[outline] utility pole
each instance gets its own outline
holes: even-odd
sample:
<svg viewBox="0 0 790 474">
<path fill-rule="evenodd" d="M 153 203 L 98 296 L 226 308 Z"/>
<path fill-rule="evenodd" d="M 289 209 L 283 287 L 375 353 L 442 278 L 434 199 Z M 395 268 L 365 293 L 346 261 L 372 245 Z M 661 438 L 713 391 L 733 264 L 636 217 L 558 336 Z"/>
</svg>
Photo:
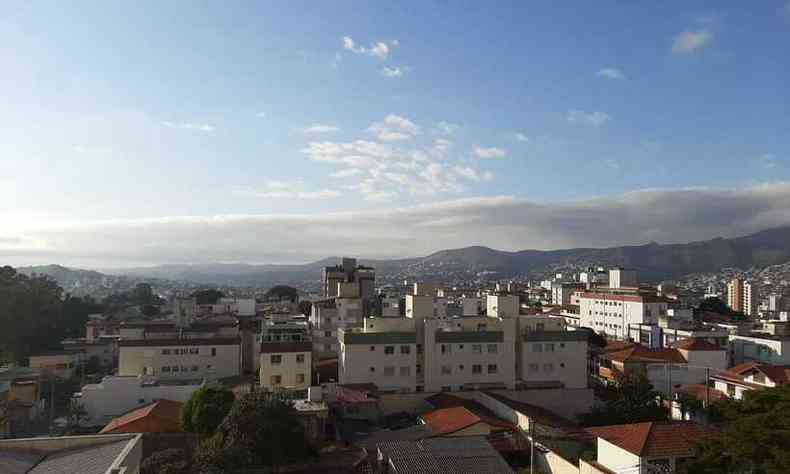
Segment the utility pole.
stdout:
<svg viewBox="0 0 790 474">
<path fill-rule="evenodd" d="M 534 442 L 535 444 L 534 435 L 534 422 L 533 418 L 529 418 L 529 426 L 530 448 L 530 474 L 534 474 L 534 466 L 535 462 L 534 453 Z"/>
<path fill-rule="evenodd" d="M 50 375 L 50 397 L 49 402 L 50 406 L 49 415 L 49 431 L 50 435 L 53 435 L 53 425 L 55 404 L 54 400 L 55 396 L 55 380 L 56 380 L 54 375 Z"/>
<path fill-rule="evenodd" d="M 709 386 L 710 376 L 710 367 L 706 367 L 705 370 L 706 370 L 705 389 L 706 390 L 705 395 L 705 409 L 708 410 L 710 406 L 710 390 Z"/>
</svg>

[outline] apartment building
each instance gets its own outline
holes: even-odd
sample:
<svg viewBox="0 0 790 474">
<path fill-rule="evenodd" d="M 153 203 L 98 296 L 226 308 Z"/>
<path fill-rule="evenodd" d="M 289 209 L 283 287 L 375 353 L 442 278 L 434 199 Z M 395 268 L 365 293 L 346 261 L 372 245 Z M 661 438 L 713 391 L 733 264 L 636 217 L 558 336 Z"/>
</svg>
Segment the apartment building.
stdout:
<svg viewBox="0 0 790 474">
<path fill-rule="evenodd" d="M 751 282 L 736 278 L 729 282 L 727 286 L 727 305 L 734 311 L 741 312 L 749 316 L 757 316 L 758 297 L 757 290 Z"/>
<path fill-rule="evenodd" d="M 312 330 L 312 336 L 313 350 L 319 359 L 337 357 L 339 350 L 338 333 L 339 329 L 362 324 L 363 318 L 363 301 L 359 298 L 336 297 L 329 299 L 321 300 L 313 303 L 310 319 Z"/>
<path fill-rule="evenodd" d="M 373 383 L 380 389 L 408 392 L 414 392 L 417 388 L 418 365 L 417 360 L 417 333 L 414 320 L 407 318 L 366 318 L 362 327 L 337 329 L 340 348 L 338 363 L 338 375 L 340 384 Z"/>
<path fill-rule="evenodd" d="M 589 351 L 588 334 L 584 331 L 574 331 L 554 330 L 552 331 L 533 331 L 520 334 L 521 342 L 518 376 L 520 380 L 520 385 L 531 388 L 561 387 L 566 388 L 588 388 L 588 355 Z"/>
<path fill-rule="evenodd" d="M 424 382 L 420 389 L 428 392 L 494 388 L 515 388 L 516 375 L 515 370 L 516 320 L 512 318 L 504 319 L 489 317 L 444 319 L 424 319 L 424 340 L 421 354 L 422 366 L 418 368 L 418 374 L 422 375 Z"/>
<path fill-rule="evenodd" d="M 122 339 L 119 343 L 119 359 L 118 376 L 133 376 L 144 375 L 175 379 L 207 379 L 212 380 L 241 374 L 241 357 L 240 338 L 232 337 L 149 339 Z"/>
<path fill-rule="evenodd" d="M 590 328 L 597 332 L 603 332 L 608 336 L 620 339 L 626 339 L 629 335 L 629 326 L 636 324 L 657 324 L 659 317 L 666 314 L 670 300 L 650 294 L 641 293 L 637 291 L 628 292 L 600 291 L 584 292 L 579 296 L 579 317 L 581 326 Z"/>
<path fill-rule="evenodd" d="M 520 313 L 520 298 L 518 295 L 510 294 L 489 294 L 486 298 L 486 313 L 488 317 L 501 318 L 508 318 L 517 317 Z"/>
<path fill-rule="evenodd" d="M 373 304 L 375 300 L 375 271 L 372 267 L 367 267 L 357 264 L 357 260 L 353 258 L 343 257 L 339 265 L 325 267 L 322 271 L 321 286 L 321 296 L 328 298 L 340 296 L 339 285 L 343 283 L 348 283 L 356 286 L 358 295 L 367 304 Z"/>
<path fill-rule="evenodd" d="M 260 367 L 259 371 L 260 386 L 269 391 L 274 391 L 282 389 L 289 390 L 305 390 L 311 385 L 312 363 L 312 343 L 308 341 L 300 341 L 298 342 L 262 342 L 260 348 Z"/>
<path fill-rule="evenodd" d="M 469 296 L 461 298 L 462 312 L 462 316 L 467 317 L 476 317 L 485 315 L 486 308 L 483 303 L 483 299 L 478 297 L 467 297 Z"/>
<path fill-rule="evenodd" d="M 583 283 L 576 283 L 556 282 L 552 284 L 551 290 L 552 294 L 551 299 L 551 304 L 560 306 L 573 304 L 574 299 L 573 297 L 574 293 L 585 290 L 587 285 Z"/>
<path fill-rule="evenodd" d="M 730 397 L 738 400 L 743 399 L 745 392 L 775 387 L 790 384 L 790 365 L 774 365 L 749 362 L 734 366 L 725 371 L 711 375 L 711 379 L 714 383 L 714 388 Z"/>
<path fill-rule="evenodd" d="M 78 371 L 84 362 L 83 352 L 55 351 L 36 355 L 29 356 L 29 367 L 47 377 L 52 376 L 62 379 L 69 379 L 78 375 Z"/>
<path fill-rule="evenodd" d="M 421 320 L 429 318 L 446 318 L 448 307 L 446 298 L 441 298 L 430 295 L 411 294 L 405 296 L 405 317 L 417 320 Z"/>
</svg>

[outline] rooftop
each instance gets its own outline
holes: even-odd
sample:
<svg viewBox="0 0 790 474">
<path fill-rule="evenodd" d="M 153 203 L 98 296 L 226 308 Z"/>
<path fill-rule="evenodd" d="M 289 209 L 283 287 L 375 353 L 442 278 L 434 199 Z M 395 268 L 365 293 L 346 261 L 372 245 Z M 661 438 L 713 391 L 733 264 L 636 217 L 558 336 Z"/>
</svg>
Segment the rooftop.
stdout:
<svg viewBox="0 0 790 474">
<path fill-rule="evenodd" d="M 682 457 L 691 455 L 696 442 L 715 433 L 712 429 L 693 422 L 647 422 L 639 423 L 588 428 L 588 432 L 640 457 L 670 457 L 675 456 Z"/>
<path fill-rule="evenodd" d="M 157 339 L 136 339 L 128 340 L 122 339 L 118 342 L 120 347 L 138 347 L 161 346 L 211 346 L 234 345 L 238 345 L 240 341 L 239 337 L 217 337 L 215 338 L 179 338 Z"/>
<path fill-rule="evenodd" d="M 516 429 L 513 424 L 494 417 L 475 414 L 464 406 L 457 406 L 448 408 L 439 409 L 423 414 L 422 419 L 430 428 L 434 436 L 448 435 L 472 426 L 479 423 L 484 423 L 495 427 L 507 429 Z"/>
<path fill-rule="evenodd" d="M 91 474 L 105 474 L 126 456 L 135 443 L 140 442 L 140 435 L 100 435 L 96 436 L 71 436 L 55 438 L 37 438 L 6 440 L 0 441 L 0 472 L 7 474 L 66 474 L 70 473 Z"/>
<path fill-rule="evenodd" d="M 691 351 L 721 351 L 725 350 L 718 346 L 703 339 L 697 338 L 686 338 L 688 339 L 683 339 L 673 344 L 672 347 L 676 349 Z"/>
<path fill-rule="evenodd" d="M 493 474 L 514 472 L 494 448 L 482 437 L 455 438 L 431 438 L 418 441 L 392 441 L 380 443 L 377 446 L 384 459 L 388 459 L 392 468 L 395 473 L 430 473 L 441 472 L 453 474 L 467 473 L 472 472 Z"/>
<path fill-rule="evenodd" d="M 101 430 L 101 434 L 115 433 L 140 432 L 180 432 L 180 415 L 183 404 L 176 401 L 161 399 L 145 406 L 131 411 L 121 416 L 114 419 Z"/>
</svg>

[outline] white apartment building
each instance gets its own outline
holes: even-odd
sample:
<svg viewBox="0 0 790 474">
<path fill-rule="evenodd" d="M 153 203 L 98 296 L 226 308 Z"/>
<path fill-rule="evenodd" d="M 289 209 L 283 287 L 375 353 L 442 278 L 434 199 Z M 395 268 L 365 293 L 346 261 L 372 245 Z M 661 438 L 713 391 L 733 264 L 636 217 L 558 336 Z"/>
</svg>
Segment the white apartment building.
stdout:
<svg viewBox="0 0 790 474">
<path fill-rule="evenodd" d="M 405 302 L 405 317 L 420 320 L 430 318 L 447 318 L 447 299 L 426 295 L 406 295 Z"/>
<path fill-rule="evenodd" d="M 734 311 L 741 312 L 749 316 L 757 316 L 758 297 L 757 290 L 751 282 L 736 278 L 729 282 L 727 286 L 727 305 Z"/>
<path fill-rule="evenodd" d="M 381 317 L 401 317 L 402 302 L 401 298 L 397 297 L 381 297 L 380 301 L 381 311 Z"/>
<path fill-rule="evenodd" d="M 339 354 L 338 330 L 355 325 L 363 324 L 363 301 L 359 298 L 346 298 L 336 297 L 331 299 L 317 301 L 313 303 L 310 320 L 312 331 L 313 350 L 319 358 L 328 358 L 335 357 Z"/>
<path fill-rule="evenodd" d="M 515 370 L 516 320 L 512 318 L 504 319 L 489 317 L 459 318 L 446 320 L 428 319 L 424 320 L 424 341 L 421 360 L 422 364 L 417 373 L 423 376 L 424 383 L 418 389 L 430 392 L 493 388 L 515 389 L 516 374 Z"/>
<path fill-rule="evenodd" d="M 544 387 L 587 388 L 588 382 L 588 355 L 589 345 L 587 332 L 581 331 L 551 330 L 553 331 L 533 331 L 520 334 L 521 346 L 519 361 L 519 379 L 524 387 Z"/>
<path fill-rule="evenodd" d="M 406 318 L 366 318 L 362 328 L 339 328 L 338 333 L 340 351 L 338 362 L 338 375 L 340 384 L 373 383 L 380 389 L 407 392 L 415 392 L 417 384 L 417 334 L 414 320 Z"/>
<path fill-rule="evenodd" d="M 614 268 L 609 270 L 609 289 L 638 288 L 637 272 L 633 270 L 628 270 L 621 268 Z"/>
<path fill-rule="evenodd" d="M 520 298 L 518 295 L 506 294 L 489 294 L 486 299 L 486 313 L 488 317 L 501 318 L 506 318 L 517 317 L 520 313 Z"/>
<path fill-rule="evenodd" d="M 464 297 L 461 299 L 462 307 L 462 316 L 467 317 L 474 317 L 483 316 L 485 313 L 485 309 L 482 298 L 476 297 Z"/>
<path fill-rule="evenodd" d="M 551 305 L 568 305 L 573 304 L 574 299 L 573 297 L 574 293 L 585 289 L 586 285 L 582 283 L 564 283 L 558 282 L 552 284 L 551 292 L 552 290 Z"/>
<path fill-rule="evenodd" d="M 305 390 L 311 385 L 312 363 L 312 343 L 308 340 L 298 342 L 262 342 L 260 349 L 260 386 L 269 391 L 274 391 L 279 389 L 292 390 Z"/>
<path fill-rule="evenodd" d="M 88 417 L 83 421 L 82 426 L 104 426 L 113 419 L 143 405 L 162 399 L 185 402 L 191 397 L 192 393 L 203 386 L 203 381 L 160 380 L 154 377 L 132 376 L 106 376 L 99 384 L 90 384 L 83 386 L 81 392 L 76 393 L 73 398 L 84 406 Z"/>
<path fill-rule="evenodd" d="M 163 379 L 206 379 L 210 380 L 239 375 L 241 370 L 240 338 L 236 337 L 229 338 L 215 337 L 211 338 L 149 339 L 119 340 L 119 359 L 118 376 L 135 376 L 142 375 L 153 376 Z"/>
<path fill-rule="evenodd" d="M 580 325 L 619 339 L 626 339 L 629 334 L 629 327 L 634 324 L 657 324 L 659 316 L 665 315 L 668 307 L 669 300 L 661 297 L 636 293 L 586 292 L 581 294 L 579 299 L 580 313 Z"/>
<path fill-rule="evenodd" d="M 82 352 L 69 352 L 61 351 L 59 352 L 53 352 L 29 356 L 29 366 L 30 368 L 47 376 L 54 376 L 61 379 L 68 379 L 77 376 L 81 365 L 84 361 Z"/>
</svg>

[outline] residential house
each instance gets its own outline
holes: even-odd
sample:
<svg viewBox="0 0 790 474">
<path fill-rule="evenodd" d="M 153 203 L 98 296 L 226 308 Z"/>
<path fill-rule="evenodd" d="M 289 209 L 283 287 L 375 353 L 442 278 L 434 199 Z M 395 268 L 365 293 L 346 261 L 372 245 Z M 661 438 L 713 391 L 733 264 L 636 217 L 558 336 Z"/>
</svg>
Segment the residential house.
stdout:
<svg viewBox="0 0 790 474">
<path fill-rule="evenodd" d="M 731 398 L 739 400 L 743 398 L 745 392 L 790 384 L 790 365 L 775 365 L 746 362 L 717 373 L 710 375 L 715 389 Z"/>
<path fill-rule="evenodd" d="M 101 430 L 99 434 L 144 433 L 172 433 L 181 431 L 180 419 L 183 403 L 164 399 L 159 399 L 145 406 L 133 410 L 112 420 Z"/>
</svg>

